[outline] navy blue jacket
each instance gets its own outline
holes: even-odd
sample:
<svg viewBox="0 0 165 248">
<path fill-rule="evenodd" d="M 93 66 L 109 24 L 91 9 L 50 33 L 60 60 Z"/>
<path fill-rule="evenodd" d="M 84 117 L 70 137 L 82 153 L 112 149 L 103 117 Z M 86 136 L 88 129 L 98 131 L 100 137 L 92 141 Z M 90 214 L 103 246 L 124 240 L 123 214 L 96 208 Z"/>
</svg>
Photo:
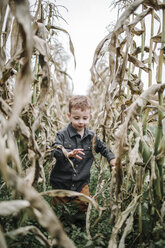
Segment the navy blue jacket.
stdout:
<svg viewBox="0 0 165 248">
<path fill-rule="evenodd" d="M 68 159 L 64 155 L 61 149 L 57 148 L 52 151 L 52 155 L 56 158 L 56 162 L 54 167 L 51 172 L 50 179 L 50 183 L 54 189 L 63 189 L 76 191 L 80 192 L 85 184 L 89 184 L 90 178 L 90 169 L 92 165 L 94 158 L 92 151 L 92 139 L 95 133 L 91 131 L 86 127 L 84 131 L 84 135 L 82 138 L 73 127 L 71 122 L 67 127 L 59 131 L 57 134 L 55 143 L 52 145 L 61 145 L 69 152 L 74 149 L 80 148 L 84 149 L 85 155 L 77 154 L 83 158 L 82 160 L 75 158 L 70 158 L 74 165 L 76 172 L 74 171 L 72 166 Z M 95 152 L 102 155 L 107 158 L 108 162 L 115 158 L 115 157 L 111 150 L 107 147 L 105 143 L 98 138 L 96 138 Z"/>
</svg>

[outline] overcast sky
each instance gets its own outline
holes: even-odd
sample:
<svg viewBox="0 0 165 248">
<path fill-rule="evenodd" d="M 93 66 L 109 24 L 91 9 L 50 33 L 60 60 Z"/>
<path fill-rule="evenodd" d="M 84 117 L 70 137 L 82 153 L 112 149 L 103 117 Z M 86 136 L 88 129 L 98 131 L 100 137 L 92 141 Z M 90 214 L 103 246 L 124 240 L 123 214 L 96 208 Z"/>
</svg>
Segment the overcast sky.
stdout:
<svg viewBox="0 0 165 248">
<path fill-rule="evenodd" d="M 110 5 L 113 0 L 56 0 L 56 4 L 65 6 L 68 10 L 68 12 L 64 10 L 61 12 L 62 8 L 58 8 L 60 12 L 64 18 L 68 23 L 66 27 L 70 34 L 75 50 L 77 65 L 75 72 L 71 72 L 74 84 L 74 94 L 86 94 L 88 88 L 90 84 L 90 70 L 92 63 L 94 52 L 98 44 L 108 33 L 106 27 L 110 24 L 116 20 L 116 10 L 110 11 Z"/>
</svg>

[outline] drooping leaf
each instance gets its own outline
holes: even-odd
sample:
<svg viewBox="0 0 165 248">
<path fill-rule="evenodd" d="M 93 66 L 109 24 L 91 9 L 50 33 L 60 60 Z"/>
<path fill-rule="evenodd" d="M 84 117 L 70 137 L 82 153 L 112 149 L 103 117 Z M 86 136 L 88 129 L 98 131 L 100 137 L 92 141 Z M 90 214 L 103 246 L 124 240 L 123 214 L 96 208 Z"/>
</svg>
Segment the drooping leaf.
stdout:
<svg viewBox="0 0 165 248">
<path fill-rule="evenodd" d="M 92 204 L 95 208 L 99 210 L 100 208 L 101 210 L 101 208 L 94 199 L 93 199 L 88 196 L 78 192 L 67 190 L 53 190 L 49 191 L 41 193 L 42 196 L 48 196 L 52 197 L 56 196 L 61 197 L 70 197 L 74 196 L 79 198 L 82 201 L 88 202 Z"/>
<path fill-rule="evenodd" d="M 15 126 L 18 120 L 18 117 L 22 109 L 29 100 L 30 96 L 30 87 L 32 80 L 31 71 L 31 67 L 30 62 L 31 64 L 32 46 L 32 33 L 31 20 L 29 10 L 29 2 L 26 0 L 22 0 L 24 1 L 9 1 L 11 10 L 15 17 L 19 27 L 19 28 L 16 29 L 19 30 L 19 34 L 21 34 L 22 38 L 22 42 L 24 43 L 23 52 L 24 50 L 23 60 L 23 64 L 21 67 L 16 80 L 15 91 L 15 98 L 13 106 L 13 111 L 8 123 L 8 129 Z"/>
<path fill-rule="evenodd" d="M 3 216 L 15 215 L 19 213 L 19 211 L 20 211 L 29 207 L 30 205 L 30 203 L 28 201 L 24 200 L 13 200 L 9 201 L 1 201 L 0 204 L 0 215 Z"/>
<path fill-rule="evenodd" d="M 30 233 L 31 233 L 35 234 L 35 238 L 39 240 L 40 243 L 46 247 L 51 247 L 51 245 L 49 241 L 48 240 L 36 226 L 24 226 L 26 227 L 21 227 L 12 231 L 6 233 L 5 236 L 9 238 L 14 239 L 19 235 L 20 236 L 24 236 Z"/>
</svg>

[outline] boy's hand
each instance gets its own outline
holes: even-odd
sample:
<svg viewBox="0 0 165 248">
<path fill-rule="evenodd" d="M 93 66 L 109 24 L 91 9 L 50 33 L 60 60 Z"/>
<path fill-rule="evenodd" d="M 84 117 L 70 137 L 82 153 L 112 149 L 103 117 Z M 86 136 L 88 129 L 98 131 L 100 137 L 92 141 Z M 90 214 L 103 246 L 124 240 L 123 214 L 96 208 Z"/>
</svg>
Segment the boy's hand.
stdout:
<svg viewBox="0 0 165 248">
<path fill-rule="evenodd" d="M 115 167 L 116 159 L 112 159 L 111 161 L 110 159 L 110 164 L 113 168 L 114 165 Z"/>
<path fill-rule="evenodd" d="M 77 154 L 85 155 L 85 153 L 81 152 L 85 149 L 75 149 L 70 152 L 68 152 L 68 157 L 72 157 L 77 158 L 81 160 L 83 158 L 81 157 Z"/>
</svg>

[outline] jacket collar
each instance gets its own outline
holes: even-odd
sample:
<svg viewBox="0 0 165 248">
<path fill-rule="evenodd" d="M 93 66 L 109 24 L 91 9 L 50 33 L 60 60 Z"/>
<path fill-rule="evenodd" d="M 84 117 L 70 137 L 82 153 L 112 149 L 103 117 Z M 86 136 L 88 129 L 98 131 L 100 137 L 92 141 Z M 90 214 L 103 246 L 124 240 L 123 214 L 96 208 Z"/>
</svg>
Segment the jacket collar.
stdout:
<svg viewBox="0 0 165 248">
<path fill-rule="evenodd" d="M 69 123 L 67 128 L 70 136 L 71 137 L 78 135 L 79 135 L 76 130 L 72 125 L 72 123 Z M 85 127 L 84 134 L 83 138 L 89 135 L 93 136 L 93 132 L 88 129 L 88 127 Z"/>
</svg>

